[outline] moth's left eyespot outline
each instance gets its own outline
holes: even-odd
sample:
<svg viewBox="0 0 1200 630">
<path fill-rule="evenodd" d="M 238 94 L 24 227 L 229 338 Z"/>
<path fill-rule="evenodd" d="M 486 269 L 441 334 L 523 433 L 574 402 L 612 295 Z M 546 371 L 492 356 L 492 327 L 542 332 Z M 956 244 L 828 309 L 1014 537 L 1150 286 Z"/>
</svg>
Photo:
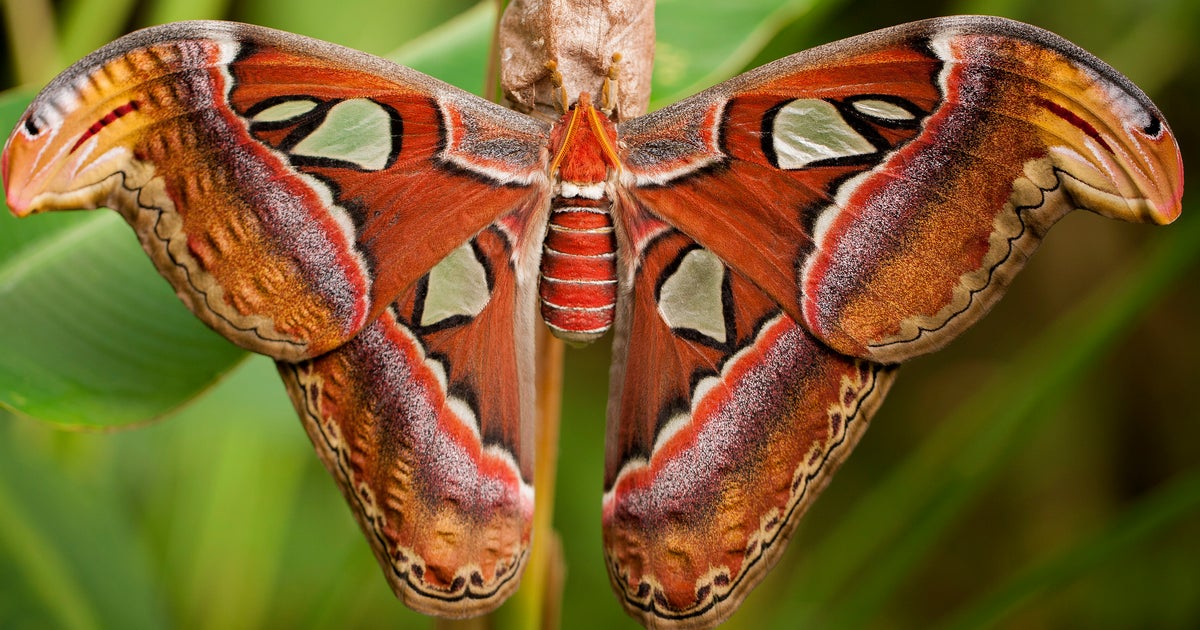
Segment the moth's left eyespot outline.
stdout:
<svg viewBox="0 0 1200 630">
<path fill-rule="evenodd" d="M 783 170 L 794 170 L 831 166 L 853 166 L 872 165 L 881 161 L 884 155 L 906 142 L 908 138 L 896 138 L 897 131 L 916 130 L 927 113 L 906 99 L 889 95 L 868 94 L 840 100 L 804 98 L 782 101 L 767 110 L 761 122 L 761 147 L 770 164 Z"/>
<path fill-rule="evenodd" d="M 403 122 L 399 113 L 392 107 L 367 98 L 322 101 L 307 95 L 289 95 L 266 99 L 247 109 L 243 115 L 248 119 L 251 131 L 261 137 L 272 132 L 286 132 L 286 136 L 277 142 L 277 149 L 288 154 L 291 162 L 297 166 L 343 168 L 369 172 L 385 170 L 398 158 L 402 145 Z"/>
</svg>

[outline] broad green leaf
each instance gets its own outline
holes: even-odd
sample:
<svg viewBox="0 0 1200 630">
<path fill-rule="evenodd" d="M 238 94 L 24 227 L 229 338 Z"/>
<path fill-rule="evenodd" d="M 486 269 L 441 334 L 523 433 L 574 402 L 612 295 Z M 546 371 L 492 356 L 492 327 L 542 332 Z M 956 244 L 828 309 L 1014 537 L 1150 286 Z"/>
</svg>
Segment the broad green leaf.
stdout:
<svg viewBox="0 0 1200 630">
<path fill-rule="evenodd" d="M 385 56 L 396 62 L 413 68 L 456 86 L 477 94 L 482 94 L 492 34 L 496 19 L 496 3 L 491 0 L 484 0 L 475 6 L 411 41 Z"/>
<path fill-rule="evenodd" d="M 0 403 L 30 416 L 75 426 L 107 426 L 125 424 L 160 416 L 188 400 L 240 361 L 245 353 L 209 331 L 182 306 L 136 244 L 129 228 L 113 212 L 75 223 L 23 249 L 20 257 L 0 267 L 0 345 L 6 350 L 0 358 Z M 0 219 L 0 229 L 15 219 Z"/>
<path fill-rule="evenodd" d="M 55 627 L 77 629 L 109 628 L 150 629 L 167 627 L 167 611 L 146 550 L 127 514 L 117 508 L 122 499 L 108 479 L 64 474 L 57 459 L 44 457 L 45 444 L 35 444 L 33 435 L 17 430 L 17 420 L 0 410 L 0 621 L 7 627 Z"/>
</svg>

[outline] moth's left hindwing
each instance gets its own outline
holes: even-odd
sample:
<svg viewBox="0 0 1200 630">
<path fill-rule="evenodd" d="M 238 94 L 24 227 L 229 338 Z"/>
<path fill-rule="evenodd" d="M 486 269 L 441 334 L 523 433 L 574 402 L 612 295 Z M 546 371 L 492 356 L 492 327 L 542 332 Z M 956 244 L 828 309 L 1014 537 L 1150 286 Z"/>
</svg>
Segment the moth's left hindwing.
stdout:
<svg viewBox="0 0 1200 630">
<path fill-rule="evenodd" d="M 614 377 L 610 394 L 604 504 L 605 545 L 610 576 L 627 609 L 649 626 L 709 627 L 728 617 L 779 556 L 798 519 L 852 447 L 891 379 L 890 365 L 941 346 L 978 318 L 998 299 L 1052 223 L 1076 206 L 1123 220 L 1169 222 L 1178 215 L 1183 171 L 1174 137 L 1153 104 L 1132 84 L 1091 55 L 1040 29 L 997 18 L 951 18 L 910 24 L 820 47 L 764 66 L 668 108 L 618 125 L 622 171 L 617 217 L 627 245 L 621 273 L 628 296 L 619 307 Z"/>
<path fill-rule="evenodd" d="M 532 505 L 532 332 L 538 239 L 548 201 L 546 170 L 548 126 L 381 59 L 300 36 L 244 25 L 198 21 L 153 28 L 120 39 L 69 68 L 37 97 L 7 143 L 4 168 L 9 206 L 20 215 L 49 210 L 107 205 L 122 213 L 159 269 L 193 313 L 238 345 L 274 357 L 318 452 L 341 486 L 399 597 L 418 610 L 458 617 L 491 610 L 515 588 L 528 551 Z"/>
<path fill-rule="evenodd" d="M 857 442 L 892 381 L 892 368 L 839 354 L 818 341 L 758 287 L 683 234 L 668 228 L 647 244 L 630 296 L 619 312 L 609 416 L 603 518 L 606 559 L 612 582 L 627 609 L 647 625 L 710 626 L 731 615 L 748 591 L 778 559 L 798 519 Z"/>
</svg>

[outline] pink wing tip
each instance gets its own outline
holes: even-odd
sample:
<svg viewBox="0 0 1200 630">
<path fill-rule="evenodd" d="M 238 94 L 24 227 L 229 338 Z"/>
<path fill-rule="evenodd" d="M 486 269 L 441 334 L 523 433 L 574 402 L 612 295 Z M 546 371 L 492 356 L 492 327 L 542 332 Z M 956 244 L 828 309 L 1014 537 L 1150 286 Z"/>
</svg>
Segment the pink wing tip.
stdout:
<svg viewBox="0 0 1200 630">
<path fill-rule="evenodd" d="M 6 149 L 0 156 L 0 178 L 2 180 L 5 191 L 6 203 L 10 211 L 14 216 L 21 217 L 28 215 L 27 203 L 23 202 L 19 197 L 19 192 L 15 187 L 10 184 L 9 155 Z"/>
<path fill-rule="evenodd" d="M 1151 219 L 1155 224 L 1164 225 L 1171 223 L 1179 217 L 1182 211 L 1182 199 L 1184 187 L 1184 168 L 1181 154 L 1176 147 L 1173 160 L 1163 162 L 1173 163 L 1173 168 L 1164 173 L 1158 184 L 1157 189 L 1152 191 L 1148 200 L 1151 206 Z"/>
<path fill-rule="evenodd" d="M 1182 211 L 1182 198 L 1184 190 L 1184 167 L 1182 159 L 1182 154 L 1176 151 L 1176 164 L 1174 181 L 1172 181 L 1172 186 L 1173 194 L 1171 198 L 1171 203 L 1166 207 L 1166 212 L 1162 213 L 1162 224 L 1170 223 L 1179 217 Z"/>
<path fill-rule="evenodd" d="M 21 159 L 29 154 L 26 150 L 14 151 L 14 149 L 25 149 L 20 143 L 20 138 L 12 138 L 0 156 L 0 179 L 3 183 L 6 203 L 11 213 L 18 218 L 22 218 L 38 212 L 38 208 L 34 207 L 34 199 L 37 195 L 39 186 L 33 183 L 28 175 L 30 168 L 26 159 Z"/>
</svg>

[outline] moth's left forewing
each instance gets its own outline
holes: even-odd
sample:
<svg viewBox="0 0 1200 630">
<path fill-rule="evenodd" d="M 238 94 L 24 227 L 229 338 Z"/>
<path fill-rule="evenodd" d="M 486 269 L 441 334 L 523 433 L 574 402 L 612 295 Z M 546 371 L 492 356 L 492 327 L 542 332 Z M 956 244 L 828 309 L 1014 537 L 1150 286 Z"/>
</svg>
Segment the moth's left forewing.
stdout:
<svg viewBox="0 0 1200 630">
<path fill-rule="evenodd" d="M 838 187 L 836 208 L 818 213 L 814 225 L 815 249 L 798 271 L 806 325 L 839 351 L 893 363 L 940 348 L 980 318 L 1002 296 L 1050 227 L 1071 210 L 1082 209 L 1125 221 L 1168 223 L 1178 216 L 1183 185 L 1181 153 L 1161 113 L 1136 86 L 1100 60 L 1055 35 L 1027 25 L 991 18 L 961 18 L 932 22 L 920 40 L 941 63 L 937 84 L 943 96 L 911 142 L 888 153 L 878 166 Z"/>
<path fill-rule="evenodd" d="M 1069 210 L 1079 208 L 1130 221 L 1170 222 L 1179 213 L 1183 170 L 1178 147 L 1162 115 L 1138 88 L 1101 61 L 1049 32 L 1000 18 L 964 17 L 918 22 L 824 46 L 764 66 L 676 105 L 620 126 L 630 193 L 655 215 L 683 230 L 762 287 L 819 338 L 844 353 L 891 363 L 939 348 L 981 316 L 998 299 L 1050 226 Z"/>
</svg>

